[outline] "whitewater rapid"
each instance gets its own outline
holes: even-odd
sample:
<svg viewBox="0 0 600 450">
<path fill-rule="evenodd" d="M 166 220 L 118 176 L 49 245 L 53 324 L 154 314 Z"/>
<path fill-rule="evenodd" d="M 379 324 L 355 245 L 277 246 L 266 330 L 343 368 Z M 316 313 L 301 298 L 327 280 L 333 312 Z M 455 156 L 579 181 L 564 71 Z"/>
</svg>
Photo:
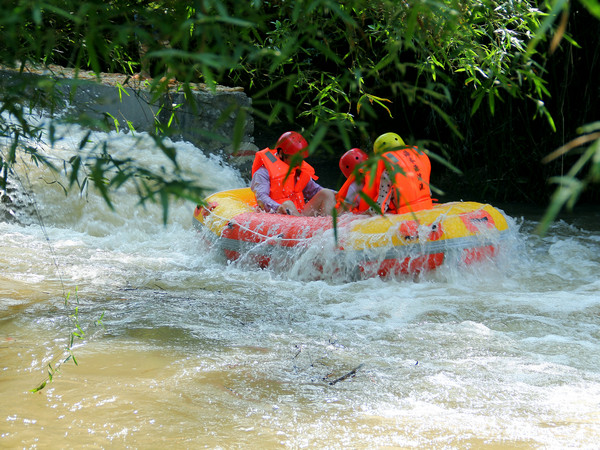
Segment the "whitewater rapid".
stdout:
<svg viewBox="0 0 600 450">
<path fill-rule="evenodd" d="M 540 215 L 506 210 L 514 232 L 500 258 L 466 269 L 446 265 L 426 276 L 353 281 L 305 281 L 298 265 L 284 274 L 225 262 L 201 240 L 192 226 L 193 203 L 184 201 L 171 205 L 167 225 L 163 225 L 161 205 L 140 205 L 131 184 L 114 193 L 114 212 L 92 188 L 64 195 L 62 176 L 30 165 L 27 178 L 19 171 L 23 194 L 29 196 L 37 212 L 25 211 L 20 223 L 0 222 L 0 349 L 1 447 L 95 446 L 164 447 L 341 447 L 460 448 L 485 447 L 594 448 L 600 436 L 600 237 L 596 210 L 556 222 L 544 238 L 533 233 Z M 207 155 L 187 142 L 173 142 L 186 175 L 206 186 L 208 192 L 245 186 L 244 176 L 217 155 Z M 171 163 L 146 134 L 93 133 L 90 139 L 109 142 L 111 154 L 134 159 L 152 170 L 171 170 Z M 72 329 L 76 297 L 78 320 L 87 335 L 72 348 L 79 364 L 64 363 L 52 382 L 36 395 L 28 392 L 45 378 L 49 365 L 61 360 Z M 86 132 L 72 125 L 59 130 L 63 137 L 53 149 L 37 143 L 56 162 L 72 157 Z M 65 306 L 65 292 L 72 297 Z"/>
</svg>

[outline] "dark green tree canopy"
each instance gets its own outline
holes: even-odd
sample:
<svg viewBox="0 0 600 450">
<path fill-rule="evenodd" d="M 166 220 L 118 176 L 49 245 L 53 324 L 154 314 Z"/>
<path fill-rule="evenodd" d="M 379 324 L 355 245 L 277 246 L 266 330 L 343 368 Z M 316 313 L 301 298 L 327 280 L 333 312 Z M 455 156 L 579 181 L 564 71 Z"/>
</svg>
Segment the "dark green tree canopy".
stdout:
<svg viewBox="0 0 600 450">
<path fill-rule="evenodd" d="M 541 165 L 541 158 L 580 133 L 594 137 L 596 117 L 600 5 L 597 0 L 586 0 L 572 5 L 564 0 L 549 2 L 478 0 L 469 1 L 437 0 L 427 2 L 298 0 L 232 2 L 216 0 L 185 2 L 115 1 L 95 2 L 63 1 L 14 1 L 5 6 L 0 22 L 0 65 L 20 70 L 26 64 L 47 65 L 54 64 L 97 72 L 146 73 L 152 77 L 150 88 L 157 94 L 169 89 L 168 77 L 187 84 L 242 86 L 253 101 L 252 113 L 267 130 L 299 129 L 311 137 L 311 149 L 329 149 L 329 162 L 337 161 L 341 151 L 358 145 L 368 151 L 376 135 L 391 129 L 429 150 L 436 159 L 438 184 L 465 187 L 495 200 L 544 198 L 546 180 L 557 172 L 557 164 Z M 27 123 L 24 108 L 47 101 L 59 107 L 66 99 L 54 94 L 52 77 L 28 87 L 29 80 L 2 82 L 0 94 L 1 111 L 17 119 L 15 123 L 0 119 L 0 133 L 15 143 L 0 155 L 6 177 L 18 152 L 26 152 L 33 158 L 48 164 L 34 149 L 20 147 L 19 136 L 36 136 L 37 130 Z M 99 183 L 116 163 L 122 178 L 141 177 L 149 181 L 142 195 L 147 199 L 161 198 L 166 205 L 172 195 L 200 200 L 202 189 L 177 178 L 168 181 L 159 175 L 140 172 L 125 161 L 116 162 L 107 155 L 92 160 L 72 160 L 72 184 L 81 185 L 81 167 L 94 167 L 96 175 L 90 178 L 110 200 L 109 190 L 123 182 Z M 561 180 L 572 186 L 561 196 L 574 201 L 599 176 L 598 139 L 588 139 L 578 169 Z M 478 177 L 465 176 L 457 183 L 453 168 L 459 167 L 466 173 L 476 170 Z M 583 104 L 570 105 L 575 91 L 585 100 Z M 592 168 L 580 178 L 582 167 Z M 576 82 L 577 90 L 565 87 Z"/>
</svg>

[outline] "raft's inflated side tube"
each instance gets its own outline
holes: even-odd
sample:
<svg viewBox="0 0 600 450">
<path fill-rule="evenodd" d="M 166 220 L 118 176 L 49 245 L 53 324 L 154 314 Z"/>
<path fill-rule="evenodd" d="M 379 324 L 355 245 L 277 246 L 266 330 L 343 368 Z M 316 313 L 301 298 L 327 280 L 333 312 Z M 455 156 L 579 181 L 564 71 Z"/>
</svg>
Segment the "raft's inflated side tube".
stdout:
<svg viewBox="0 0 600 450">
<path fill-rule="evenodd" d="M 501 212 L 489 205 L 472 202 L 456 202 L 436 205 L 431 209 L 406 214 L 377 216 L 343 214 L 339 219 L 340 232 L 339 249 L 354 262 L 366 276 L 385 275 L 399 273 L 414 273 L 435 268 L 442 264 L 448 251 L 462 251 L 462 260 L 467 264 L 495 254 L 499 243 L 508 230 L 507 220 Z M 264 267 L 269 264 L 269 252 L 275 249 L 310 245 L 311 240 L 333 227 L 332 217 L 298 217 L 257 212 L 255 196 L 248 187 L 216 193 L 206 198 L 206 206 L 198 206 L 194 212 L 195 226 L 208 228 L 229 259 L 236 259 L 261 244 L 258 258 Z"/>
</svg>

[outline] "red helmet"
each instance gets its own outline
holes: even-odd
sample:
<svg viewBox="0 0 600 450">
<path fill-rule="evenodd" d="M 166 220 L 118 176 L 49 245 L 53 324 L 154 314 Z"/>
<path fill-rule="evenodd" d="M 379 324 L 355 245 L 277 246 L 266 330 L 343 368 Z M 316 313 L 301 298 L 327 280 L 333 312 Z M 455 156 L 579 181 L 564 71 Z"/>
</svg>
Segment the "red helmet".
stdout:
<svg viewBox="0 0 600 450">
<path fill-rule="evenodd" d="M 345 177 L 348 178 L 351 173 L 358 164 L 367 160 L 368 158 L 367 154 L 359 148 L 354 148 L 349 150 L 340 158 L 339 165 L 340 168 Z"/>
<path fill-rule="evenodd" d="M 278 151 L 280 148 L 283 153 L 289 155 L 293 155 L 302 151 L 304 151 L 302 155 L 304 158 L 308 157 L 308 143 L 301 134 L 292 131 L 288 131 L 281 135 L 278 140 L 275 147 Z"/>
</svg>

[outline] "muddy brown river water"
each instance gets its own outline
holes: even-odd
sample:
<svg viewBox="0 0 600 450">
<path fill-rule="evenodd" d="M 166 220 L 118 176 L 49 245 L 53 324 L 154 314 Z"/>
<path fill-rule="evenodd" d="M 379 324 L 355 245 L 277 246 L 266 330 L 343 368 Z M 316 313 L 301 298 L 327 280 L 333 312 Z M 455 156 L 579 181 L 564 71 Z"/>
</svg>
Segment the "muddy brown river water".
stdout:
<svg viewBox="0 0 600 450">
<path fill-rule="evenodd" d="M 173 204 L 168 225 L 164 228 L 159 207 L 137 208 L 135 192 L 124 188 L 115 199 L 116 211 L 110 211 L 95 192 L 66 197 L 49 172 L 36 168 L 22 183 L 32 195 L 43 222 L 0 224 L 0 448 L 206 448 L 596 448 L 600 434 L 600 214 L 593 210 L 557 222 L 543 239 L 533 233 L 539 216 L 505 208 L 514 231 L 498 258 L 469 268 L 447 265 L 422 277 L 352 281 L 302 279 L 302 266 L 278 272 L 225 263 L 204 244 L 192 226 L 193 204 Z M 207 157 L 189 144 L 177 143 L 182 165 L 214 190 L 242 187 L 241 176 L 215 156 Z M 149 140 L 134 141 L 128 135 L 107 135 L 115 152 L 138 158 L 154 168 L 166 163 Z M 73 127 L 51 155 L 64 159 L 76 149 L 82 133 Z M 75 341 L 71 350 L 78 364 L 62 362 L 76 321 L 86 334 Z M 59 369 L 43 390 L 30 392 L 46 378 L 50 367 Z"/>
</svg>

